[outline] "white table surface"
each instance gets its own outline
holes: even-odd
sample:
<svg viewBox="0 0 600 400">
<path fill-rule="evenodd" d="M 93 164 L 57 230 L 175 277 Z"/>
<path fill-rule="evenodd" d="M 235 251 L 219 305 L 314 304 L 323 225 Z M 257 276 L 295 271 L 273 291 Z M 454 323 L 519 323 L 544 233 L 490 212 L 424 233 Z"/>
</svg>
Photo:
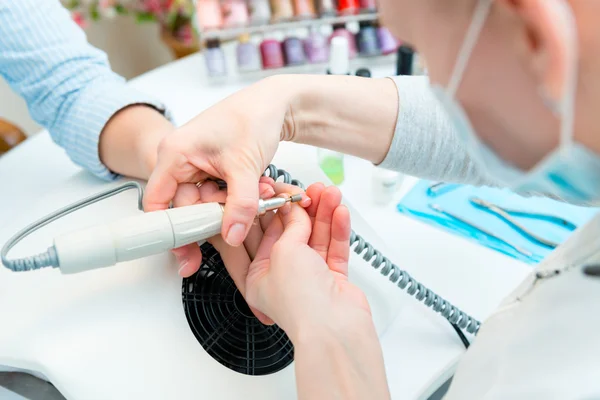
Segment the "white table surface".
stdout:
<svg viewBox="0 0 600 400">
<path fill-rule="evenodd" d="M 368 162 L 346 158 L 346 180 L 341 186 L 345 198 L 372 226 L 395 251 L 391 258 L 416 278 L 453 303 L 478 319 L 484 320 L 510 291 L 517 286 L 531 269 L 525 264 L 403 216 L 395 210 L 396 201 L 384 207 L 373 205 L 370 195 L 371 173 L 373 167 Z M 415 301 L 409 301 L 382 338 L 382 342 L 389 382 L 393 397 L 407 399 L 426 398 L 452 374 L 464 350 L 456 335 L 446 321 Z M 0 159 L 0 237 L 8 237 L 9 232 L 1 231 L 13 217 L 34 210 L 42 195 L 51 191 L 82 171 L 69 161 L 63 150 L 53 144 L 47 132 L 41 132 Z M 260 75 L 231 78 L 228 82 L 207 81 L 202 56 L 195 55 L 152 71 L 132 81 L 132 85 L 148 93 L 162 98 L 172 109 L 178 123 L 183 123 L 219 100 L 241 88 Z M 394 74 L 393 65 L 389 62 L 371 66 L 374 77 Z M 398 200 L 416 180 L 408 177 L 398 195 Z M 98 185 L 96 179 L 90 176 L 76 181 Z M 366 62 L 360 61 L 355 66 L 369 66 Z"/>
</svg>

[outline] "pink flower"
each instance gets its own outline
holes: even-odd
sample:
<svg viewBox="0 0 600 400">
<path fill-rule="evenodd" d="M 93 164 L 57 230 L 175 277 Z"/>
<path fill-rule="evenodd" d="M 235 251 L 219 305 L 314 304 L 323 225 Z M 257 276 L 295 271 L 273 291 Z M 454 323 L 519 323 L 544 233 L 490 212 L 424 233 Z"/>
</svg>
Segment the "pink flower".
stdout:
<svg viewBox="0 0 600 400">
<path fill-rule="evenodd" d="M 162 7 L 161 0 L 145 0 L 144 3 L 144 7 L 145 11 L 150 13 L 154 15 L 158 15 L 162 12 Z"/>
<path fill-rule="evenodd" d="M 72 12 L 72 18 L 76 24 L 80 26 L 81 28 L 85 28 L 87 26 L 87 22 L 81 12 Z"/>
<path fill-rule="evenodd" d="M 178 32 L 177 35 L 182 42 L 187 45 L 189 45 L 193 43 L 193 32 L 192 28 L 189 24 L 181 27 Z"/>
</svg>

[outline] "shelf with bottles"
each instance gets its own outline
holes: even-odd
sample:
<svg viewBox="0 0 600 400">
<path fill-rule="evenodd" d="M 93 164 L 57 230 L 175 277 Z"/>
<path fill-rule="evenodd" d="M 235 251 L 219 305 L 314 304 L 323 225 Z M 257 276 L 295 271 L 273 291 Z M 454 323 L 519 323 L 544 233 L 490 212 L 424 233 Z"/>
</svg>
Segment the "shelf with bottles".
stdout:
<svg viewBox="0 0 600 400">
<path fill-rule="evenodd" d="M 213 39 L 228 40 L 246 33 L 251 34 L 311 27 L 317 25 L 328 25 L 353 22 L 374 21 L 378 19 L 376 0 L 210 0 L 195 0 L 196 10 L 194 25 L 202 41 Z"/>
<path fill-rule="evenodd" d="M 357 60 L 367 66 L 384 59 L 386 63 L 392 63 L 391 59 L 400 45 L 387 30 L 376 22 L 363 21 L 356 24 L 337 23 L 331 26 L 323 25 L 292 29 L 285 31 L 273 31 L 253 34 L 245 33 L 239 37 L 234 54 L 223 52 L 220 39 L 210 39 L 206 41 L 204 53 L 208 75 L 212 77 L 226 76 L 231 70 L 232 64 L 238 74 L 253 74 L 258 71 L 269 73 L 300 71 L 304 70 L 310 73 L 320 67 L 323 74 L 327 69 L 330 53 L 330 41 L 339 36 L 347 39 L 349 49 L 348 56 L 350 61 Z M 233 62 L 227 62 L 226 58 L 234 58 Z"/>
</svg>

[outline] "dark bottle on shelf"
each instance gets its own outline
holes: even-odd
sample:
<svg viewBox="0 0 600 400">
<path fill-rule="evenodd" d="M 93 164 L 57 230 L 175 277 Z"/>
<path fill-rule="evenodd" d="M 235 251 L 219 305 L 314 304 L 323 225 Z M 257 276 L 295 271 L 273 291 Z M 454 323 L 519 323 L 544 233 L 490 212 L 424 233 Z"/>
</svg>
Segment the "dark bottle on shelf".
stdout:
<svg viewBox="0 0 600 400">
<path fill-rule="evenodd" d="M 381 54 L 380 46 L 378 41 L 376 28 L 374 27 L 373 23 L 366 21 L 360 23 L 360 29 L 357 35 L 357 42 L 360 54 L 363 56 L 376 56 Z"/>
</svg>

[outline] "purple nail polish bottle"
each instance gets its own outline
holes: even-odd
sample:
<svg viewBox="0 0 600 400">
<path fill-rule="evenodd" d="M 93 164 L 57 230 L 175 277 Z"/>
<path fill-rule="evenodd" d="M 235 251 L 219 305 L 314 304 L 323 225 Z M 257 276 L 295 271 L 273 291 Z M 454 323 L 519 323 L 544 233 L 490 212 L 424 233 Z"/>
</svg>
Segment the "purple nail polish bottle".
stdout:
<svg viewBox="0 0 600 400">
<path fill-rule="evenodd" d="M 376 30 L 372 23 L 366 21 L 360 23 L 360 30 L 357 35 L 357 39 L 359 50 L 361 55 L 366 56 L 375 56 L 381 54 Z"/>
<path fill-rule="evenodd" d="M 237 65 L 238 63 L 238 70 L 244 72 L 260 70 L 262 66 L 260 53 L 257 46 L 252 42 L 249 34 L 244 34 L 239 38 L 239 42 L 236 51 Z"/>
<path fill-rule="evenodd" d="M 398 42 L 387 28 L 383 27 L 379 27 L 377 30 L 377 35 L 379 42 L 380 47 L 382 54 L 387 55 L 392 54 L 396 52 L 399 46 Z"/>
<path fill-rule="evenodd" d="M 306 63 L 306 57 L 304 51 L 303 45 L 301 40 L 298 36 L 296 32 L 290 32 L 287 38 L 283 41 L 283 48 L 286 65 L 292 66 L 295 65 L 301 65 Z"/>
<path fill-rule="evenodd" d="M 304 48 L 306 56 L 308 60 L 311 64 L 323 63 L 327 62 L 329 57 L 329 44 L 325 36 L 321 34 L 317 28 L 313 26 L 310 31 L 308 36 L 304 42 Z"/>
<path fill-rule="evenodd" d="M 220 41 L 217 39 L 212 39 L 206 41 L 206 49 L 204 54 L 208 75 L 212 77 L 224 76 L 227 75 L 226 61 L 225 56 L 220 46 Z"/>
</svg>

